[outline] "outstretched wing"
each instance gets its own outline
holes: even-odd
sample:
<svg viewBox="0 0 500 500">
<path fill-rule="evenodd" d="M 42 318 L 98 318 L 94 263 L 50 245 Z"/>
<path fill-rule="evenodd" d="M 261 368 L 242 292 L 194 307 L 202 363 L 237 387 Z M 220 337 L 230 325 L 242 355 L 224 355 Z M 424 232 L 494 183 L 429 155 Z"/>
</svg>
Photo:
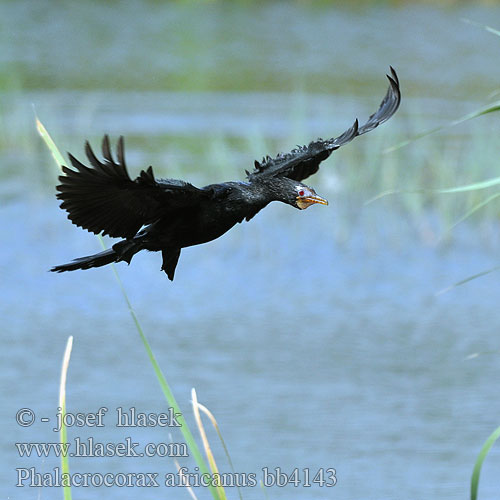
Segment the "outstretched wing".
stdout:
<svg viewBox="0 0 500 500">
<path fill-rule="evenodd" d="M 386 94 L 377 111 L 371 115 L 365 124 L 360 127 L 357 119 L 352 126 L 338 137 L 327 140 L 318 139 L 305 146 L 299 147 L 286 154 L 280 154 L 275 158 L 266 157 L 261 162 L 255 161 L 255 171 L 246 174 L 250 180 L 265 176 L 283 176 L 297 181 L 301 181 L 318 171 L 320 163 L 329 157 L 332 152 L 356 137 L 372 130 L 382 123 L 388 120 L 396 111 L 400 105 L 401 96 L 398 77 L 394 69 L 390 66 L 391 76 L 387 75 L 390 84 Z"/>
<path fill-rule="evenodd" d="M 117 149 L 117 162 L 113 159 L 108 136 L 104 135 L 102 143 L 103 162 L 98 159 L 87 141 L 85 147 L 86 155 L 92 167 L 87 167 L 68 153 L 73 169 L 63 166 L 63 174 L 59 178 L 57 199 L 62 200 L 61 207 L 68 212 L 68 218 L 76 225 L 95 233 L 117 237 L 132 238 L 142 226 L 183 208 L 196 205 L 203 199 L 212 196 L 211 190 L 199 189 L 188 183 L 177 180 L 155 180 L 151 166 L 134 180 L 129 177 L 125 163 L 123 136 L 119 139 Z"/>
</svg>

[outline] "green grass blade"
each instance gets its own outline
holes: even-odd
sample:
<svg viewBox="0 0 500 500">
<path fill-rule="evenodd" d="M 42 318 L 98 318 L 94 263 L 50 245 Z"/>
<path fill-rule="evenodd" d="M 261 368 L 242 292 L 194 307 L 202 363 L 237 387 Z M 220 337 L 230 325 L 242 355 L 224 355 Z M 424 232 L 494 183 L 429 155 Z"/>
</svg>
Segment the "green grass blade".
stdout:
<svg viewBox="0 0 500 500">
<path fill-rule="evenodd" d="M 447 292 L 456 287 L 460 286 L 480 277 L 484 276 L 498 270 L 500 270 L 500 266 L 496 266 L 492 268 L 478 273 L 462 280 L 436 293 L 438 294 L 435 295 L 440 295 Z"/>
<path fill-rule="evenodd" d="M 462 21 L 468 24 L 470 24 L 474 26 L 479 27 L 497 36 L 500 36 L 500 31 L 493 28 L 487 25 L 484 25 L 480 23 L 471 20 L 467 18 L 462 18 Z"/>
<path fill-rule="evenodd" d="M 475 205 L 469 210 L 461 217 L 457 221 L 447 228 L 446 233 L 448 233 L 459 224 L 471 216 L 477 211 L 496 199 L 496 198 L 500 197 L 500 192 L 494 194 L 483 200 Z"/>
<path fill-rule="evenodd" d="M 67 442 L 67 431 L 65 423 L 66 407 L 66 382 L 73 341 L 73 337 L 71 335 L 68 339 L 63 358 L 63 361 L 61 371 L 59 397 L 59 406 L 61 409 L 61 416 L 60 443 L 64 446 Z M 62 474 L 68 474 L 62 477 L 69 477 L 69 462 L 67 454 L 64 451 L 61 455 L 61 462 Z M 67 485 L 63 481 L 63 492 L 65 500 L 72 500 L 71 486 Z"/>
<path fill-rule="evenodd" d="M 486 189 L 500 184 L 500 177 L 496 177 L 488 180 L 457 187 L 432 190 L 429 191 L 440 194 L 456 193 L 472 191 Z"/>
<path fill-rule="evenodd" d="M 473 353 L 465 357 L 467 358 L 464 359 L 469 360 L 474 359 L 480 356 L 489 355 L 495 354 L 496 355 L 500 354 L 500 350 L 490 350 L 486 351 L 482 351 Z"/>
<path fill-rule="evenodd" d="M 120 277 L 114 265 L 112 265 L 113 272 L 122 292 L 130 314 L 143 343 L 158 380 L 163 393 L 168 403 L 173 409 L 175 413 L 182 414 L 177 420 L 181 425 L 180 429 L 183 435 L 187 445 L 202 474 L 210 474 L 209 470 L 192 434 L 184 418 L 184 416 L 162 371 L 157 362 L 153 352 L 141 326 L 136 314 L 132 306 Z M 209 488 L 214 499 L 219 500 L 219 496 L 215 487 L 210 484 Z M 100 237 L 101 244 L 105 249 L 105 245 Z"/>
<path fill-rule="evenodd" d="M 416 189 L 414 190 L 388 190 L 384 191 L 364 202 L 364 205 L 368 205 L 380 199 L 390 195 L 397 194 L 422 194 L 427 192 L 430 190 L 420 189 Z"/>
<path fill-rule="evenodd" d="M 268 488 L 265 486 L 262 480 L 260 480 L 259 483 L 264 496 L 265 500 L 268 500 L 269 498 L 267 491 Z"/>
<path fill-rule="evenodd" d="M 63 168 L 61 167 L 66 164 L 62 155 L 52 139 L 45 128 L 36 115 L 35 114 L 36 126 L 37 130 L 47 146 L 59 168 Z"/>
<path fill-rule="evenodd" d="M 479 454 L 474 467 L 471 479 L 471 500 L 477 500 L 478 489 L 479 483 L 480 474 L 483 462 L 486 456 L 493 445 L 500 437 L 500 427 L 498 427 L 488 438 L 484 444 Z"/>
<path fill-rule="evenodd" d="M 158 380 L 163 393 L 169 405 L 173 408 L 175 413 L 181 414 L 178 420 L 181 425 L 180 429 L 191 453 L 199 468 L 201 473 L 210 473 L 207 467 L 191 432 L 185 420 L 182 412 L 158 364 L 148 341 L 144 333 L 121 280 L 115 267 L 112 266 L 115 277 L 119 285 L 134 323 L 143 343 Z M 36 116 L 36 125 L 39 133 L 52 154 L 56 163 L 60 167 L 65 164 L 63 157 L 48 132 Z M 209 488 L 212 495 L 215 500 L 220 500 L 216 490 L 211 484 Z M 98 236 L 101 245 L 105 248 L 102 238 Z"/>
<path fill-rule="evenodd" d="M 192 406 L 196 424 L 198 428 L 204 449 L 207 460 L 211 471 L 214 476 L 219 475 L 219 471 L 209 442 L 206 433 L 201 417 L 199 405 L 197 401 L 196 391 L 193 387 L 191 392 L 192 398 Z M 221 500 L 228 500 L 223 486 L 218 484 L 215 488 L 218 493 L 218 498 Z"/>
<path fill-rule="evenodd" d="M 199 409 L 203 411 L 210 420 L 212 424 L 218 435 L 220 441 L 222 445 L 227 459 L 231 470 L 234 475 L 236 475 L 236 472 L 228 449 L 219 427 L 217 421 L 211 411 L 206 407 L 200 403 L 197 403 Z M 240 488 L 237 484 L 236 486 L 237 490 L 240 500 L 243 500 Z"/>
<path fill-rule="evenodd" d="M 382 192 L 366 201 L 365 205 L 371 204 L 371 203 L 389 195 L 398 194 L 450 194 L 467 192 L 486 189 L 495 186 L 500 185 L 500 177 L 496 177 L 491 179 L 465 185 L 450 188 L 428 189 L 419 188 L 421 189 L 401 190 L 387 190 Z"/>
<path fill-rule="evenodd" d="M 457 125 L 489 113 L 500 111 L 500 101 L 495 101 L 495 102 L 465 115 L 442 126 L 436 127 L 434 128 L 416 135 L 384 150 L 384 153 L 389 153 L 406 146 L 420 139 Z"/>
</svg>

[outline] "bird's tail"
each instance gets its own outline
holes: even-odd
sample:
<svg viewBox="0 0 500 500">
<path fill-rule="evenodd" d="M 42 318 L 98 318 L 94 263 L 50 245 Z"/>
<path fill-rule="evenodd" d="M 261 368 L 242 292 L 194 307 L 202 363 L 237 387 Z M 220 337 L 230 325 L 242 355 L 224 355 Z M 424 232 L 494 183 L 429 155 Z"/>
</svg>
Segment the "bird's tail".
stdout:
<svg viewBox="0 0 500 500">
<path fill-rule="evenodd" d="M 53 272 L 61 272 L 79 270 L 84 270 L 96 267 L 100 267 L 111 263 L 123 261 L 130 263 L 132 258 L 142 247 L 139 243 L 133 240 L 122 240 L 111 247 L 111 248 L 99 253 L 92 255 L 78 258 L 69 263 L 55 266 L 49 270 Z"/>
</svg>

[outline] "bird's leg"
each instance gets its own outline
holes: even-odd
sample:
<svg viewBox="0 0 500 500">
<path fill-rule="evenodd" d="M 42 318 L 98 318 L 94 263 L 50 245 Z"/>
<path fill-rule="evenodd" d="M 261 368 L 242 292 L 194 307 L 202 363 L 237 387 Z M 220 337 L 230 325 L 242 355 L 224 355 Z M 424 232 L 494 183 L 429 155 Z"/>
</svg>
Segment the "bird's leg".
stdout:
<svg viewBox="0 0 500 500">
<path fill-rule="evenodd" d="M 162 255 L 163 261 L 161 270 L 165 272 L 170 280 L 173 281 L 174 277 L 175 270 L 177 265 L 181 250 L 179 249 L 169 249 L 167 250 L 162 250 Z"/>
<path fill-rule="evenodd" d="M 124 261 L 130 264 L 132 258 L 136 253 L 142 249 L 142 246 L 133 240 L 122 240 L 112 246 L 112 248 L 118 256 L 116 262 Z"/>
</svg>

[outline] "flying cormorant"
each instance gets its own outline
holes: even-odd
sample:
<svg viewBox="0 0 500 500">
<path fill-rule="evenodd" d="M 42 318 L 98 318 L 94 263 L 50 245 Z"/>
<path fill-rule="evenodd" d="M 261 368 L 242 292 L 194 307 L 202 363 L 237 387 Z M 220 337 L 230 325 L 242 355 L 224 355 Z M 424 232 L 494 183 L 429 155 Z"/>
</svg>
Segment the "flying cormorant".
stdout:
<svg viewBox="0 0 500 500">
<path fill-rule="evenodd" d="M 357 121 L 339 137 L 327 140 L 319 139 L 275 158 L 266 157 L 261 162 L 255 161 L 255 169 L 247 174 L 247 182 L 227 182 L 198 188 L 185 181 L 170 179 L 155 179 L 151 166 L 132 181 L 125 165 L 123 136 L 118 141 L 116 161 L 111 152 L 109 138 L 105 135 L 102 144 L 103 162 L 98 159 L 86 141 L 85 152 L 92 167 L 87 167 L 69 153 L 69 158 L 74 169 L 63 166 L 57 198 L 63 201 L 60 206 L 68 212 L 68 218 L 76 225 L 94 233 L 123 238 L 109 249 L 94 255 L 79 258 L 69 263 L 53 267 L 51 271 L 60 272 L 97 267 L 120 261 L 130 262 L 133 256 L 141 250 L 161 251 L 163 260 L 162 269 L 172 281 L 182 248 L 205 243 L 220 237 L 236 224 L 250 219 L 272 201 L 281 201 L 299 209 L 305 209 L 313 204 L 328 204 L 326 200 L 301 181 L 318 171 L 320 163 L 329 157 L 332 152 L 356 137 L 372 130 L 390 118 L 397 111 L 401 98 L 398 77 L 391 66 L 390 86 L 377 111 L 360 127 Z"/>
</svg>

